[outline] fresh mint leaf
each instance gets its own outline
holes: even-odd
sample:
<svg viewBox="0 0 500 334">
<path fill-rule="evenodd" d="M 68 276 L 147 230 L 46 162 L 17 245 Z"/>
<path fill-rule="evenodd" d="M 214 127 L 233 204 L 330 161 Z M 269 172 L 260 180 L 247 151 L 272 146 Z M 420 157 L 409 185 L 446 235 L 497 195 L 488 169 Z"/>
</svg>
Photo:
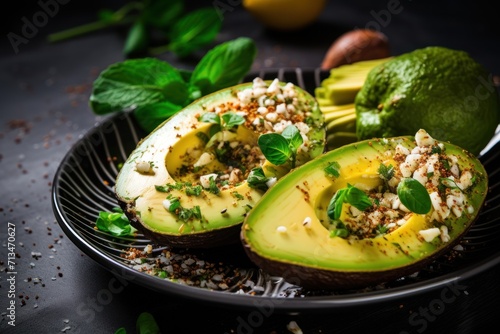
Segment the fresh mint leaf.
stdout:
<svg viewBox="0 0 500 334">
<path fill-rule="evenodd" d="M 351 185 L 348 185 L 347 192 L 346 192 L 344 200 L 348 203 L 355 207 L 360 211 L 364 211 L 373 205 L 373 203 L 365 192 Z"/>
<path fill-rule="evenodd" d="M 282 132 L 281 134 L 288 142 L 291 147 L 292 150 L 296 152 L 298 149 L 303 143 L 303 139 L 298 128 L 294 125 L 288 125 Z"/>
<path fill-rule="evenodd" d="M 113 209 L 113 212 L 101 211 L 99 212 L 99 216 L 96 221 L 96 226 L 98 230 L 109 233 L 114 236 L 124 236 L 133 235 L 138 231 L 130 225 L 130 222 L 126 216 L 121 209 L 117 207 Z"/>
<path fill-rule="evenodd" d="M 263 169 L 260 167 L 256 167 L 250 171 L 247 181 L 248 185 L 253 188 L 262 190 L 266 191 L 268 188 L 267 183 L 269 180 L 269 178 L 265 176 Z"/>
<path fill-rule="evenodd" d="M 165 99 L 172 103 L 185 106 L 189 104 L 192 100 L 190 98 L 190 94 L 191 94 L 189 85 L 183 81 L 176 80 L 166 83 L 163 87 L 163 92 Z"/>
<path fill-rule="evenodd" d="M 138 20 L 133 24 L 129 30 L 126 41 L 124 46 L 123 53 L 128 56 L 133 54 L 137 54 L 145 51 L 149 42 L 149 34 L 148 30 L 146 26 L 142 20 Z"/>
<path fill-rule="evenodd" d="M 147 105 L 134 109 L 133 114 L 136 120 L 141 128 L 148 132 L 152 131 L 166 120 L 183 108 L 181 105 L 177 105 L 167 101 L 155 103 L 153 104 Z"/>
<path fill-rule="evenodd" d="M 184 82 L 181 74 L 172 66 L 168 63 L 155 58 L 144 58 L 142 59 L 132 59 L 117 63 L 111 65 L 100 74 L 98 78 L 94 81 L 93 88 L 89 103 L 91 108 L 95 114 L 101 115 L 124 110 L 131 107 L 140 107 L 165 101 L 168 93 L 165 91 L 165 87 L 173 82 Z"/>
<path fill-rule="evenodd" d="M 432 205 L 430 197 L 425 186 L 415 179 L 411 178 L 402 178 L 397 188 L 397 193 L 400 200 L 403 205 L 411 211 L 418 214 L 425 214 L 429 212 Z"/>
<path fill-rule="evenodd" d="M 378 173 L 387 181 L 389 181 L 394 175 L 394 168 L 391 164 L 387 166 L 381 163 L 378 169 Z"/>
<path fill-rule="evenodd" d="M 142 18 L 146 24 L 159 29 L 164 30 L 168 30 L 177 20 L 184 12 L 184 0 L 149 0 L 147 5 L 143 8 Z"/>
<path fill-rule="evenodd" d="M 342 212 L 342 207 L 343 203 L 347 203 L 355 207 L 359 210 L 363 211 L 369 208 L 373 204 L 367 194 L 358 188 L 357 188 L 349 184 L 346 188 L 342 188 L 338 190 L 332 198 L 327 208 L 327 214 L 330 219 L 334 220 L 338 220 Z"/>
<path fill-rule="evenodd" d="M 338 190 L 337 191 L 331 199 L 327 208 L 327 214 L 329 218 L 333 220 L 337 220 L 340 218 L 342 211 L 342 206 L 344 202 L 346 193 L 347 192 L 347 188 L 343 188 Z"/>
<path fill-rule="evenodd" d="M 329 162 L 328 166 L 324 168 L 325 173 L 334 177 L 338 178 L 340 175 L 340 165 L 339 163 L 335 161 L 336 162 Z"/>
<path fill-rule="evenodd" d="M 245 122 L 245 118 L 243 116 L 233 113 L 229 112 L 222 115 L 223 127 L 225 129 L 229 130 L 236 126 L 243 124 Z"/>
<path fill-rule="evenodd" d="M 199 117 L 199 121 L 202 122 L 217 124 L 221 125 L 221 120 L 219 115 L 216 113 L 208 112 L 203 114 Z"/>
<path fill-rule="evenodd" d="M 139 334 L 158 334 L 160 333 L 160 329 L 155 319 L 151 313 L 147 312 L 142 312 L 138 317 L 136 323 L 136 332 Z"/>
<path fill-rule="evenodd" d="M 190 12 L 178 20 L 172 27 L 169 35 L 170 41 L 168 45 L 170 51 L 174 52 L 178 57 L 185 57 L 198 50 L 208 45 L 214 41 L 222 26 L 222 22 L 215 8 L 211 7 L 206 7 Z"/>
<path fill-rule="evenodd" d="M 245 37 L 238 38 L 222 43 L 209 50 L 196 66 L 192 73 L 190 83 L 200 88 L 201 92 L 205 95 L 227 87 L 235 85 L 241 81 L 252 67 L 257 51 L 255 43 L 252 39 Z"/>
<path fill-rule="evenodd" d="M 293 153 L 289 145 L 288 140 L 281 135 L 277 133 L 267 133 L 259 136 L 258 140 L 258 144 L 263 154 L 269 162 L 275 165 L 281 165 L 287 162 Z"/>
</svg>

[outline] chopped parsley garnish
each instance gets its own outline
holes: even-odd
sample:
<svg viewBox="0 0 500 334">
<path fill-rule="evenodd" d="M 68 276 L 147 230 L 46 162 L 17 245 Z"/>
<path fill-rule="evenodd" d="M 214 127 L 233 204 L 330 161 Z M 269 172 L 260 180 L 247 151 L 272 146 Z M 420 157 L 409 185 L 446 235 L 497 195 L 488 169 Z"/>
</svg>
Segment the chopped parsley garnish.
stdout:
<svg viewBox="0 0 500 334">
<path fill-rule="evenodd" d="M 181 183 L 183 182 L 177 182 L 173 184 L 157 185 L 155 185 L 155 189 L 160 192 L 164 192 L 167 193 L 173 190 L 184 190 L 187 196 L 200 196 L 202 192 L 203 188 L 199 185 L 194 186 L 189 182 Z"/>
<path fill-rule="evenodd" d="M 266 191 L 268 188 L 267 182 L 269 181 L 269 178 L 265 176 L 263 169 L 260 167 L 258 167 L 251 170 L 247 179 L 247 182 L 250 187 Z"/>
<path fill-rule="evenodd" d="M 394 175 L 394 168 L 391 164 L 387 166 L 381 163 L 378 169 L 378 173 L 387 181 L 389 181 Z"/>
<path fill-rule="evenodd" d="M 431 154 L 436 154 L 434 153 L 441 154 L 442 152 L 442 150 L 440 146 L 436 145 L 437 146 L 433 146 L 431 150 Z"/>
<path fill-rule="evenodd" d="M 169 199 L 170 204 L 168 208 L 168 211 L 173 213 L 177 215 L 179 219 L 186 222 L 194 218 L 198 219 L 202 219 L 201 209 L 197 205 L 192 208 L 186 208 L 181 205 L 180 198 L 170 195 L 166 197 L 168 201 Z"/>
<path fill-rule="evenodd" d="M 219 187 L 218 187 L 214 177 L 210 177 L 209 180 L 209 187 L 206 189 L 210 192 L 216 195 L 220 193 L 220 191 Z"/>
<path fill-rule="evenodd" d="M 244 198 L 244 196 L 240 194 L 236 191 L 230 193 L 238 200 L 243 200 Z"/>
<path fill-rule="evenodd" d="M 342 207 L 343 203 L 347 203 L 357 208 L 358 210 L 363 211 L 367 209 L 374 204 L 367 194 L 358 188 L 357 188 L 349 184 L 346 188 L 339 189 L 332 198 L 327 209 L 327 213 L 329 218 L 333 220 L 338 220 L 342 212 Z"/>
<path fill-rule="evenodd" d="M 134 227 L 130 225 L 130 222 L 127 217 L 123 212 L 121 208 L 116 207 L 112 209 L 112 212 L 102 211 L 99 212 L 99 216 L 96 222 L 96 228 L 101 231 L 109 233 L 114 236 L 123 236 L 134 235 L 137 231 Z"/>
<path fill-rule="evenodd" d="M 327 167 L 326 166 L 324 170 L 327 175 L 330 175 L 337 178 L 340 176 L 340 167 L 339 163 L 335 161 L 336 162 L 329 162 L 328 166 Z"/>
</svg>

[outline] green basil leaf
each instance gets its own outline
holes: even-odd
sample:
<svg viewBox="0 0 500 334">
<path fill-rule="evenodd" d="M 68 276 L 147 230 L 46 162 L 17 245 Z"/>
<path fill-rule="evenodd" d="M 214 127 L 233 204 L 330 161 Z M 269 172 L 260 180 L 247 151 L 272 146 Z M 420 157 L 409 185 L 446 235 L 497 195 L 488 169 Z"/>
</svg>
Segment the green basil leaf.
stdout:
<svg viewBox="0 0 500 334">
<path fill-rule="evenodd" d="M 193 71 L 191 70 L 183 69 L 179 68 L 177 69 L 180 74 L 182 78 L 186 83 L 190 82 L 191 76 Z M 190 85 L 190 87 L 194 87 L 192 86 Z M 198 89 L 195 85 L 196 89 Z"/>
<path fill-rule="evenodd" d="M 142 18 L 146 24 L 161 29 L 166 29 L 173 25 L 176 22 L 177 18 L 181 16 L 184 10 L 184 0 L 150 0 L 144 8 L 142 15 Z"/>
<path fill-rule="evenodd" d="M 242 124 L 245 122 L 245 118 L 243 116 L 233 113 L 229 112 L 222 115 L 222 119 L 224 123 L 223 125 L 225 129 L 230 129 L 234 127 Z"/>
<path fill-rule="evenodd" d="M 289 146 L 288 141 L 284 137 L 279 134 L 275 133 L 267 133 L 259 136 L 258 140 L 258 144 L 262 152 L 268 161 L 276 165 L 281 165 L 287 162 L 293 153 Z"/>
<path fill-rule="evenodd" d="M 340 165 L 339 163 L 335 161 L 336 162 L 329 162 L 328 166 L 324 168 L 325 173 L 334 177 L 338 178 L 340 175 Z"/>
<path fill-rule="evenodd" d="M 347 188 L 342 188 L 337 191 L 330 201 L 330 202 L 327 208 L 327 214 L 330 219 L 335 220 L 339 219 L 342 212 L 342 205 L 344 202 L 345 195 L 347 190 Z"/>
<path fill-rule="evenodd" d="M 190 93 L 188 84 L 182 81 L 173 81 L 166 84 L 163 88 L 163 92 L 165 99 L 172 103 L 180 105 L 185 106 L 191 102 L 189 98 L 190 98 Z"/>
<path fill-rule="evenodd" d="M 98 17 L 99 21 L 109 23 L 114 21 L 115 19 L 114 15 L 115 13 L 115 12 L 109 9 L 102 9 L 97 12 Z"/>
<path fill-rule="evenodd" d="M 281 134 L 288 142 L 292 149 L 295 151 L 302 145 L 303 141 L 303 139 L 298 128 L 294 125 L 288 125 L 283 131 Z"/>
<path fill-rule="evenodd" d="M 93 84 L 93 89 L 89 101 L 90 106 L 94 113 L 100 115 L 123 110 L 132 107 L 138 107 L 163 101 L 166 99 L 166 93 L 164 89 L 169 83 L 177 81 L 183 82 L 181 74 L 167 62 L 154 58 L 144 58 L 142 59 L 131 59 L 111 65 L 100 74 Z"/>
<path fill-rule="evenodd" d="M 99 216 L 96 221 L 96 226 L 100 231 L 107 232 L 114 236 L 122 236 L 133 235 L 137 230 L 131 226 L 129 221 L 125 214 L 119 209 L 115 209 L 115 212 L 100 211 Z"/>
<path fill-rule="evenodd" d="M 137 319 L 136 324 L 136 332 L 139 334 L 158 334 L 160 333 L 160 329 L 152 314 L 148 312 L 142 312 Z"/>
<path fill-rule="evenodd" d="M 133 24 L 129 30 L 124 46 L 123 53 L 128 56 L 139 53 L 145 51 L 149 42 L 149 38 L 148 31 L 144 23 L 140 19 Z"/>
<path fill-rule="evenodd" d="M 169 35 L 170 41 L 169 46 L 170 50 L 180 57 L 184 57 L 189 55 L 195 51 L 200 49 L 208 45 L 214 41 L 222 26 L 222 22 L 215 8 L 211 7 L 207 7 L 192 11 L 180 18 L 172 27 Z"/>
<path fill-rule="evenodd" d="M 429 212 L 432 205 L 431 200 L 426 188 L 420 182 L 415 179 L 411 178 L 403 178 L 398 185 L 397 189 L 397 193 L 400 200 L 403 205 L 411 211 L 418 214 L 425 214 Z"/>
<path fill-rule="evenodd" d="M 219 115 L 216 113 L 215 113 L 210 112 L 202 114 L 199 118 L 199 121 L 208 123 L 219 124 L 219 125 L 221 124 L 221 120 Z"/>
<path fill-rule="evenodd" d="M 152 131 L 166 120 L 183 108 L 181 105 L 177 105 L 167 101 L 162 101 L 164 102 L 160 102 L 139 107 L 133 110 L 133 114 L 140 127 L 147 132 L 151 132 Z"/>
<path fill-rule="evenodd" d="M 367 194 L 363 191 L 358 188 L 354 187 L 355 186 L 348 185 L 347 191 L 345 195 L 345 201 L 358 209 L 358 210 L 363 211 L 367 209 L 372 206 L 372 202 Z"/>
<path fill-rule="evenodd" d="M 209 50 L 196 66 L 192 73 L 190 83 L 200 88 L 204 95 L 227 87 L 235 85 L 241 81 L 252 67 L 257 51 L 256 45 L 252 39 L 243 37 L 238 38 L 222 43 Z"/>
<path fill-rule="evenodd" d="M 380 164 L 379 169 L 378 167 L 378 172 L 385 180 L 389 181 L 394 175 L 394 168 L 391 163 L 389 166 L 383 165 L 385 164 Z"/>
</svg>

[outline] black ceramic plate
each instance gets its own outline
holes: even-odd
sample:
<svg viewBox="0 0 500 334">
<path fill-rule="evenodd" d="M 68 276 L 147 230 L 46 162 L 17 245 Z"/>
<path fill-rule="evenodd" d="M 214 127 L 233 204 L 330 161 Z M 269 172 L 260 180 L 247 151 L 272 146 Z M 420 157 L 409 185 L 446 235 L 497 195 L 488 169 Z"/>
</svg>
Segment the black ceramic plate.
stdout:
<svg viewBox="0 0 500 334">
<path fill-rule="evenodd" d="M 299 286 L 294 286 L 283 282 L 280 277 L 272 277 L 254 267 L 249 261 L 239 245 L 229 248 L 197 252 L 170 250 L 162 260 L 171 262 L 170 272 L 166 279 L 138 269 L 145 266 L 126 259 L 122 256 L 128 248 L 142 250 L 149 245 L 153 245 L 153 252 L 148 256 L 151 262 L 166 252 L 164 248 L 157 247 L 141 234 L 135 237 L 115 237 L 94 229 L 99 211 L 109 211 L 118 206 L 113 193 L 114 181 L 120 165 L 144 135 L 135 122 L 131 114 L 124 112 L 111 117 L 94 128 L 71 149 L 62 162 L 55 175 L 52 198 L 55 215 L 63 230 L 76 245 L 89 256 L 109 270 L 153 290 L 225 305 L 254 308 L 259 302 L 271 303 L 276 311 L 299 311 L 329 309 L 378 302 L 417 294 L 441 287 L 454 281 L 475 275 L 500 262 L 500 177 L 499 172 L 500 144 L 493 143 L 480 157 L 489 175 L 491 189 L 479 218 L 467 234 L 459 247 L 414 275 L 381 285 L 360 290 L 346 291 L 307 291 Z M 278 79 L 292 82 L 314 94 L 314 89 L 329 73 L 318 70 L 282 69 L 275 71 L 264 71 L 247 76 L 248 82 L 258 75 L 264 79 Z M 198 276 L 183 275 L 182 271 L 199 263 L 206 272 Z M 172 279 L 174 274 L 180 279 Z"/>
</svg>

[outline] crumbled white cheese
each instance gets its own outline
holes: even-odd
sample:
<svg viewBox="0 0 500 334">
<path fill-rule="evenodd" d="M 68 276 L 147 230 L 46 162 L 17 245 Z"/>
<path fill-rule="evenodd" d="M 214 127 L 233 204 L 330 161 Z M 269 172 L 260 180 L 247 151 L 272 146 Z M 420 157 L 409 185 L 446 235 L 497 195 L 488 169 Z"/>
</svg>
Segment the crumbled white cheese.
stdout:
<svg viewBox="0 0 500 334">
<path fill-rule="evenodd" d="M 169 210 L 169 209 L 171 205 L 171 201 L 167 199 L 163 200 L 162 204 L 165 209 L 168 210 Z"/>
<path fill-rule="evenodd" d="M 266 181 L 266 185 L 269 187 L 267 188 L 271 188 L 277 181 L 277 178 L 275 177 L 271 177 Z"/>
<path fill-rule="evenodd" d="M 281 234 L 283 234 L 287 232 L 287 228 L 284 226 L 278 226 L 276 229 L 277 232 Z"/>
<path fill-rule="evenodd" d="M 419 130 L 418 130 L 415 136 L 416 144 L 421 147 L 424 146 L 432 146 L 436 145 L 436 142 L 425 130 L 421 129 Z"/>
<path fill-rule="evenodd" d="M 280 93 L 280 88 L 279 79 L 277 78 L 275 78 L 272 82 L 267 89 L 267 93 L 273 94 L 277 94 Z"/>
<path fill-rule="evenodd" d="M 446 225 L 442 225 L 440 228 L 441 233 L 440 235 L 442 242 L 446 243 L 446 242 L 450 241 L 450 237 L 448 233 L 448 227 Z"/>
<path fill-rule="evenodd" d="M 136 171 L 142 174 L 148 174 L 152 173 L 152 167 L 150 162 L 148 162 L 139 160 L 137 161 L 136 162 Z"/>
<path fill-rule="evenodd" d="M 277 121 L 278 117 L 278 114 L 275 112 L 271 112 L 265 115 L 266 120 L 267 120 L 273 123 Z"/>
<path fill-rule="evenodd" d="M 419 233 L 424 239 L 426 242 L 430 242 L 436 237 L 441 235 L 441 232 L 439 228 L 435 227 L 434 228 L 430 228 L 425 230 L 420 230 Z"/>
<path fill-rule="evenodd" d="M 200 157 L 193 165 L 195 168 L 207 165 L 208 164 L 215 160 L 215 156 L 213 154 L 206 152 L 204 152 Z"/>
<path fill-rule="evenodd" d="M 302 224 L 302 225 L 308 229 L 310 229 L 312 226 L 312 221 L 311 217 L 308 216 L 307 218 L 306 216 Z"/>
<path fill-rule="evenodd" d="M 209 173 L 211 174 L 208 174 L 200 176 L 200 183 L 203 188 L 209 188 L 210 186 L 210 179 L 216 180 L 215 179 L 217 178 L 217 174 L 213 173 Z"/>
</svg>

